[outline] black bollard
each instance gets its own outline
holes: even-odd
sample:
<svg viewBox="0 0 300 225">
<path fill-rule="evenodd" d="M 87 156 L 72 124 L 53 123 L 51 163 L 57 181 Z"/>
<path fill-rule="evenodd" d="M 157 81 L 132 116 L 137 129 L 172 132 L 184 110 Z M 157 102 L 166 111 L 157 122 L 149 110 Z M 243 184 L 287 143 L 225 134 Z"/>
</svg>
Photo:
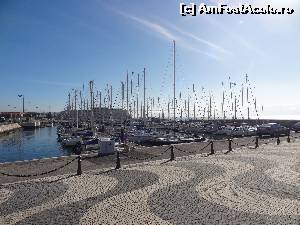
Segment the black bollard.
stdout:
<svg viewBox="0 0 300 225">
<path fill-rule="evenodd" d="M 255 148 L 258 148 L 259 147 L 259 143 L 257 142 L 259 142 L 259 138 L 257 137 L 256 136 L 255 144 Z"/>
<path fill-rule="evenodd" d="M 229 139 L 229 152 L 233 151 L 232 150 L 232 139 Z"/>
<path fill-rule="evenodd" d="M 171 150 L 170 161 L 174 161 L 175 160 L 174 151 L 174 146 L 171 146 L 170 148 Z"/>
<path fill-rule="evenodd" d="M 79 155 L 78 158 L 78 162 L 77 175 L 81 175 L 82 174 L 81 163 L 82 159 L 81 161 L 81 155 Z"/>
<path fill-rule="evenodd" d="M 121 167 L 120 159 L 119 152 L 118 150 L 117 153 L 117 158 L 116 165 L 116 169 L 120 169 Z"/>
<path fill-rule="evenodd" d="M 277 141 L 277 145 L 281 144 L 280 143 L 280 139 L 278 135 Z"/>
<path fill-rule="evenodd" d="M 214 151 L 214 144 L 212 140 L 211 143 L 211 154 L 212 156 L 215 152 Z"/>
<path fill-rule="evenodd" d="M 289 143 L 291 142 L 290 135 L 288 135 L 287 140 L 288 144 Z"/>
</svg>

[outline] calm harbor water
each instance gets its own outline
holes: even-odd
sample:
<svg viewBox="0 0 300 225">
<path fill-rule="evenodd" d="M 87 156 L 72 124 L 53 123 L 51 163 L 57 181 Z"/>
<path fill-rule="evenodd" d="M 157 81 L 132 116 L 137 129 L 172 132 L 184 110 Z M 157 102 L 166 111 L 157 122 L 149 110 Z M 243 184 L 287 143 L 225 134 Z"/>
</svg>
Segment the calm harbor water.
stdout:
<svg viewBox="0 0 300 225">
<path fill-rule="evenodd" d="M 0 136 L 0 162 L 10 162 L 24 160 L 38 159 L 42 158 L 69 155 L 73 152 L 69 151 L 71 150 L 63 149 L 57 141 L 56 127 L 48 127 L 32 130 L 21 130 L 11 134 L 3 136 Z"/>
</svg>

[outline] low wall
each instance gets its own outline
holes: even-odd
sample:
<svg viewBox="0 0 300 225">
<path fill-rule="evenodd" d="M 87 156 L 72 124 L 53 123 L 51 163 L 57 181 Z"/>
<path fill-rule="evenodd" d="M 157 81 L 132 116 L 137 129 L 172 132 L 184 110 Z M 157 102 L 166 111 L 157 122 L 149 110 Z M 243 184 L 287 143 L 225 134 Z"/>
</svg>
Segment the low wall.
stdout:
<svg viewBox="0 0 300 225">
<path fill-rule="evenodd" d="M 13 130 L 21 128 L 21 126 L 17 123 L 12 123 L 14 124 L 10 124 L 0 125 L 0 134 L 6 133 Z"/>
</svg>

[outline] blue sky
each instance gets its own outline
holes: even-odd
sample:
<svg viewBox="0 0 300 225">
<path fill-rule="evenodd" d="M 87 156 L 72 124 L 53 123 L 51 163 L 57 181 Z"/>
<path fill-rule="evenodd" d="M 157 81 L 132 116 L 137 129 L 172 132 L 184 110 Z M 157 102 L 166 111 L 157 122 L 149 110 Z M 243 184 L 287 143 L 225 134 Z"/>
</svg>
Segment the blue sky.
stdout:
<svg viewBox="0 0 300 225">
<path fill-rule="evenodd" d="M 120 89 L 120 82 L 125 79 L 126 71 L 138 73 L 146 67 L 148 82 L 147 92 L 152 96 L 161 96 L 167 99 L 171 95 L 171 79 L 172 39 L 176 39 L 177 49 L 177 74 L 178 92 L 186 93 L 194 82 L 198 91 L 203 86 L 207 92 L 212 92 L 218 103 L 222 95 L 221 81 L 228 82 L 228 77 L 240 84 L 247 73 L 255 86 L 255 93 L 258 105 L 264 105 L 262 116 L 294 115 L 295 118 L 300 115 L 300 104 L 298 100 L 300 93 L 299 59 L 300 45 L 300 30 L 299 1 L 293 0 L 282 1 L 278 0 L 268 1 L 275 6 L 295 8 L 294 15 L 259 16 L 247 15 L 204 15 L 193 17 L 183 17 L 179 15 L 179 1 L 149 1 L 133 0 L 129 1 L 117 0 L 108 1 L 94 0 L 86 1 L 72 0 L 47 1 L 27 0 L 23 1 L 9 0 L 1 0 L 0 5 L 0 79 L 0 111 L 12 111 L 14 106 L 20 109 L 20 100 L 16 95 L 24 94 L 27 111 L 38 106 L 40 111 L 58 111 L 63 109 L 69 91 L 73 88 L 79 88 L 90 80 L 94 80 L 98 90 L 102 90 L 108 84 Z M 242 1 L 222 1 L 231 5 Z M 254 0 L 248 2 L 258 5 L 262 2 Z M 211 4 L 219 1 L 202 1 Z"/>
</svg>

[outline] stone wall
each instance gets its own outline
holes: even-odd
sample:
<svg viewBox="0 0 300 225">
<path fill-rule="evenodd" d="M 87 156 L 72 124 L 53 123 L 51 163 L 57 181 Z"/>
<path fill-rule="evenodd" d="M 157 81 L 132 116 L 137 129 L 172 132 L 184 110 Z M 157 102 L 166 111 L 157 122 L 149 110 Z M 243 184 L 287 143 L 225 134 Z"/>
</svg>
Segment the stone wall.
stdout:
<svg viewBox="0 0 300 225">
<path fill-rule="evenodd" d="M 0 134 L 1 134 L 17 129 L 21 128 L 21 126 L 17 123 L 12 123 L 14 124 L 10 124 L 0 125 Z"/>
</svg>

